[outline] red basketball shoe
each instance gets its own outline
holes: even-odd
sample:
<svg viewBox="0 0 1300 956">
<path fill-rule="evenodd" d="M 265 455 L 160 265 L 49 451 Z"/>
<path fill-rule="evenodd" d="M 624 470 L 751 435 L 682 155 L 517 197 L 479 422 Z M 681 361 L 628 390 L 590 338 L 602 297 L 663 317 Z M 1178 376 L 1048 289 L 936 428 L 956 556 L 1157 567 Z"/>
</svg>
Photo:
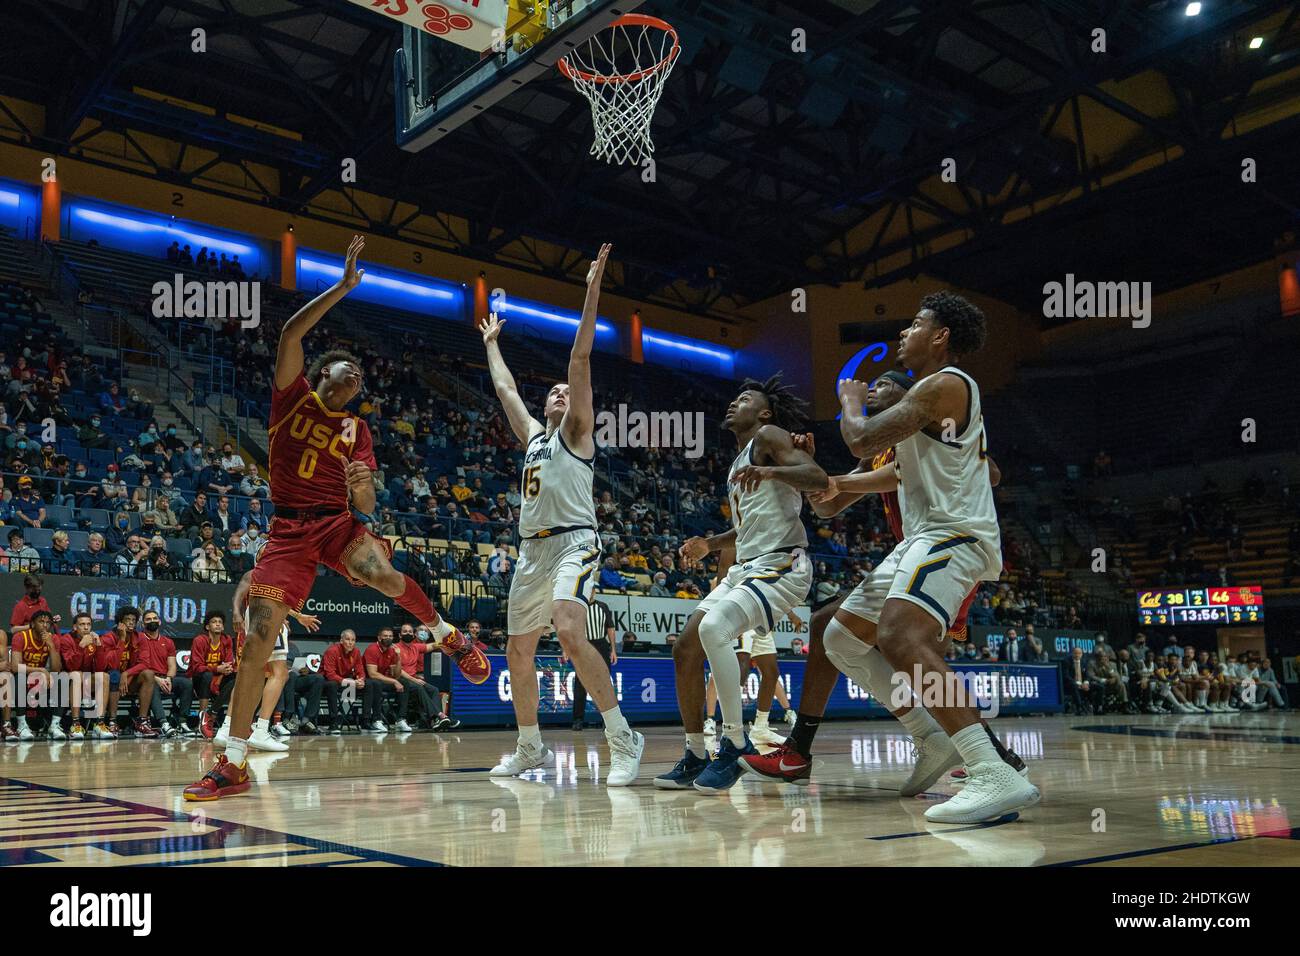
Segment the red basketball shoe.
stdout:
<svg viewBox="0 0 1300 956">
<path fill-rule="evenodd" d="M 740 757 L 741 766 L 748 771 L 769 779 L 805 786 L 810 783 L 811 769 L 811 761 L 787 743 L 766 754 L 756 755 L 744 755 Z"/>
<path fill-rule="evenodd" d="M 223 753 L 215 765 L 197 782 L 183 790 L 183 798 L 188 801 L 210 801 L 243 793 L 251 787 L 249 776 L 244 766 L 233 765 Z"/>
<path fill-rule="evenodd" d="M 200 716 L 199 729 L 201 736 L 205 739 L 210 740 L 214 738 L 216 734 L 216 724 L 213 716 L 210 710 L 204 710 Z"/>
<path fill-rule="evenodd" d="M 486 682 L 491 674 L 491 665 L 485 653 L 460 630 L 455 628 L 440 644 L 440 649 L 454 660 L 465 679 L 476 685 Z"/>
</svg>

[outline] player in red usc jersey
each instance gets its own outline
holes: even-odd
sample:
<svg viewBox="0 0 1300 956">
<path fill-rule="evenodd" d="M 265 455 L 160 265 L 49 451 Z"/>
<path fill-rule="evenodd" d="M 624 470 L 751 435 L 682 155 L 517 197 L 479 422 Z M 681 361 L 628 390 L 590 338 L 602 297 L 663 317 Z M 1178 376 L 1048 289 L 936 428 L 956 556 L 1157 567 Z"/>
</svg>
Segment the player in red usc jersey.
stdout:
<svg viewBox="0 0 1300 956">
<path fill-rule="evenodd" d="M 217 764 L 200 780 L 183 792 L 186 800 L 209 800 L 246 791 L 251 785 L 243 762 L 262 686 L 260 678 L 288 612 L 301 610 L 314 583 L 318 564 L 324 564 L 358 584 L 366 584 L 392 598 L 430 630 L 442 651 L 452 657 L 466 678 L 475 684 L 486 681 L 491 671 L 487 657 L 458 630 L 443 620 L 414 580 L 392 568 L 388 544 L 351 513 L 373 514 L 376 504 L 374 447 L 368 425 L 345 407 L 362 392 L 362 373 L 357 360 L 346 352 L 331 351 L 317 357 L 304 374 L 303 337 L 362 279 L 365 272 L 356 266 L 365 241 L 357 235 L 348 246 L 342 279 L 288 319 L 281 332 L 274 371 L 271 418 L 268 429 L 271 499 L 275 509 L 267 541 L 252 572 L 244 659 L 231 699 L 231 736 Z"/>
<path fill-rule="evenodd" d="M 747 769 L 761 776 L 803 785 L 811 781 L 811 744 L 840 672 L 826 655 L 823 634 L 844 598 L 840 597 L 815 610 L 811 623 L 808 657 L 795 725 L 785 744 L 766 754 L 740 758 Z M 862 459 L 849 475 L 833 478 L 827 491 L 808 497 L 816 513 L 822 517 L 832 517 L 870 493 L 880 493 L 887 522 L 897 543 L 904 539 L 894 466 L 894 448 L 887 449 L 869 462 Z M 869 414 L 877 414 L 895 405 L 911 386 L 913 380 L 900 370 L 890 370 L 879 377 L 868 394 L 866 404 Z M 965 640 L 967 612 L 978 588 L 969 593 L 947 636 L 952 639 Z M 911 780 L 899 791 L 902 796 L 916 795 L 934 782 L 926 771 L 919 779 Z M 989 735 L 1005 761 L 1018 770 L 1025 765 L 1016 754 L 1003 746 L 990 731 Z M 913 707 L 892 708 L 889 701 L 880 701 L 895 717 L 906 724 Z M 815 451 L 811 435 L 799 437 L 798 444 L 811 454 Z M 989 457 L 990 478 L 994 487 L 1000 482 L 1000 471 Z"/>
<path fill-rule="evenodd" d="M 225 631 L 225 613 L 213 610 L 204 619 L 204 630 L 193 639 L 188 670 L 199 704 L 199 732 L 204 739 L 212 739 L 216 734 L 217 723 L 210 705 L 214 698 L 217 711 L 223 711 L 228 702 L 234 683 L 235 657 L 233 639 Z"/>
<path fill-rule="evenodd" d="M 9 668 L 20 675 L 16 685 L 20 693 L 16 737 L 21 741 L 35 740 L 35 733 L 27 726 L 27 713 L 48 717 L 50 738 L 56 740 L 66 739 L 57 711 L 48 705 L 48 699 L 53 690 L 51 675 L 63 669 L 56 638 L 57 634 L 52 612 L 42 609 L 34 612 L 23 629 L 14 634 L 9 653 Z M 42 690 L 48 698 L 45 706 L 36 706 L 35 702 Z"/>
</svg>

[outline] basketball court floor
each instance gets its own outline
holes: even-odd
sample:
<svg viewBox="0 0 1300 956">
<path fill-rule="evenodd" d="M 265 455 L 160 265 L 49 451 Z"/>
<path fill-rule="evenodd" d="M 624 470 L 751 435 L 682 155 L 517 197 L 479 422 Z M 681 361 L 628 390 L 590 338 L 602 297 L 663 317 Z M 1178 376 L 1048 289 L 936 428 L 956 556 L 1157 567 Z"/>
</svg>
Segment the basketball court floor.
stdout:
<svg viewBox="0 0 1300 956">
<path fill-rule="evenodd" d="M 605 789 L 606 752 L 600 730 L 549 732 L 559 765 L 524 779 L 490 779 L 486 771 L 515 746 L 510 732 L 294 738 L 289 754 L 252 756 L 255 777 L 271 781 L 240 797 L 205 805 L 184 804 L 179 793 L 211 761 L 213 746 L 202 740 L 8 744 L 0 752 L 0 865 L 483 866 L 637 865 L 642 866 L 954 865 L 1257 866 L 1300 864 L 1300 828 L 1290 813 L 1300 813 L 1300 716 L 1264 715 L 1002 719 L 994 729 L 1027 760 L 1044 801 L 1018 818 L 968 828 L 927 825 L 923 810 L 953 788 L 946 777 L 929 794 L 903 801 L 895 793 L 911 767 L 907 740 L 890 721 L 829 723 L 819 732 L 813 785 L 803 789 L 747 777 L 725 796 L 658 791 L 650 780 L 678 759 L 683 740 L 676 728 L 649 728 L 641 779 L 630 789 Z"/>
</svg>

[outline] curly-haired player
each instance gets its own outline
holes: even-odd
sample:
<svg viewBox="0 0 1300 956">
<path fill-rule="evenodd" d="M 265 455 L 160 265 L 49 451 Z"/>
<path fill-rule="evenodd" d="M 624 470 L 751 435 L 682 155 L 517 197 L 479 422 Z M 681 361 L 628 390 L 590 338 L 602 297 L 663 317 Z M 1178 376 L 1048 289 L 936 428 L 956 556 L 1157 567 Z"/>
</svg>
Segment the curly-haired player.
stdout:
<svg viewBox="0 0 1300 956">
<path fill-rule="evenodd" d="M 674 648 L 677 698 L 687 740 L 684 756 L 672 770 L 654 779 L 660 789 L 693 789 L 710 794 L 729 789 L 741 775 L 740 755 L 758 753 L 744 733 L 739 663 L 733 646 L 746 630 L 766 635 L 791 608 L 805 600 L 812 584 L 812 567 L 805 553 L 808 541 L 801 519 L 804 492 L 827 488 L 828 476 L 807 453 L 795 447 L 790 431 L 802 425 L 805 405 L 776 374 L 765 381 L 748 380 L 728 407 L 722 424 L 736 435 L 740 450 L 728 474 L 732 529 L 722 535 L 689 538 L 680 549 L 683 559 L 696 562 L 712 552 L 734 547 L 736 560 L 724 577 L 699 604 Z M 705 684 L 703 674 L 705 657 L 714 676 L 724 721 L 716 759 L 709 761 L 703 735 Z"/>
<path fill-rule="evenodd" d="M 863 414 L 870 387 L 862 381 L 841 381 L 841 433 L 855 457 L 866 460 L 893 446 L 904 540 L 846 597 L 824 633 L 825 650 L 841 671 L 902 672 L 915 686 L 950 688 L 958 686 L 941 653 L 946 633 L 973 587 L 981 580 L 997 580 L 1002 566 L 1000 531 L 993 501 L 979 389 L 973 378 L 954 363 L 983 346 L 987 333 L 983 312 L 962 297 L 947 292 L 926 296 L 912 323 L 900 333 L 898 361 L 915 375 L 916 384 L 893 406 L 870 418 Z M 976 824 L 1037 803 L 1040 792 L 1001 757 L 965 694 L 926 707 L 941 729 L 925 736 L 926 749 L 959 753 L 969 775 L 966 789 L 949 801 L 930 807 L 924 815 L 933 823 Z"/>
<path fill-rule="evenodd" d="M 268 458 L 274 516 L 267 541 L 251 574 L 247 620 L 247 638 L 230 705 L 231 733 L 224 754 L 204 777 L 183 792 L 186 800 L 212 800 L 246 791 L 251 785 L 244 764 L 254 713 L 263 690 L 263 674 L 286 616 L 303 608 L 321 563 L 359 584 L 366 584 L 392 598 L 430 630 L 469 681 L 482 684 L 491 673 L 487 657 L 457 629 L 444 621 L 414 581 L 391 566 L 389 546 L 351 512 L 373 513 L 377 502 L 373 473 L 377 468 L 371 435 L 365 422 L 346 408 L 362 389 L 362 372 L 355 358 L 344 352 L 329 352 L 318 357 L 304 376 L 303 339 L 331 308 L 360 282 L 365 272 L 356 266 L 365 241 L 355 236 L 347 251 L 343 275 L 339 282 L 302 308 L 284 324 L 279 340 L 274 375 Z"/>
</svg>

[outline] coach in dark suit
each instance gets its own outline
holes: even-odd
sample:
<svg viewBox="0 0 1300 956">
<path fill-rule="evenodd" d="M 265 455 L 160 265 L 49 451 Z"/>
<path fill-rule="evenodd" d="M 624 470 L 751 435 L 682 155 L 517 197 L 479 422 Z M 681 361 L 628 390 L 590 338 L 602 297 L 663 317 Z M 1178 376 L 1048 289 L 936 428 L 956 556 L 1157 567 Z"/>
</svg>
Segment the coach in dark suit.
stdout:
<svg viewBox="0 0 1300 956">
<path fill-rule="evenodd" d="M 612 612 L 605 603 L 597 601 L 589 605 L 586 621 L 587 638 L 592 645 L 601 655 L 609 668 L 617 663 L 617 653 L 614 648 L 616 633 Z M 572 729 L 583 730 L 586 704 L 588 695 L 575 671 L 574 679 L 573 718 Z M 560 661 L 562 665 L 567 661 L 561 651 Z"/>
</svg>

